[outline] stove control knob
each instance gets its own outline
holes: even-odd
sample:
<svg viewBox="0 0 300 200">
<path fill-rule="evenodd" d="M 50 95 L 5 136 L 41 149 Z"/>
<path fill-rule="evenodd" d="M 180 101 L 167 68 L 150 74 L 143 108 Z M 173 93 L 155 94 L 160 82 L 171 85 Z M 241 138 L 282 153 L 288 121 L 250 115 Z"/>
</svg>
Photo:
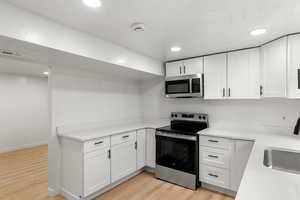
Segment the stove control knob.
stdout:
<svg viewBox="0 0 300 200">
<path fill-rule="evenodd" d="M 205 116 L 201 117 L 204 119 L 202 120 L 206 120 L 206 117 Z"/>
</svg>

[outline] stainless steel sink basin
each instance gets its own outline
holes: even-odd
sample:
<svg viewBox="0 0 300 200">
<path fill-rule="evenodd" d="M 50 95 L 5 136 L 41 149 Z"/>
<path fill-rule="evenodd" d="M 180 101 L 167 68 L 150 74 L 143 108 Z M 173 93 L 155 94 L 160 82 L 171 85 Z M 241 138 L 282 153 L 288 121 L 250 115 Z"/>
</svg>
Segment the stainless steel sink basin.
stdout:
<svg viewBox="0 0 300 200">
<path fill-rule="evenodd" d="M 300 174 L 300 152 L 295 151 L 286 149 L 268 148 L 270 149 L 265 149 L 264 154 L 264 165 L 267 167 L 274 169 L 296 174 Z"/>
</svg>

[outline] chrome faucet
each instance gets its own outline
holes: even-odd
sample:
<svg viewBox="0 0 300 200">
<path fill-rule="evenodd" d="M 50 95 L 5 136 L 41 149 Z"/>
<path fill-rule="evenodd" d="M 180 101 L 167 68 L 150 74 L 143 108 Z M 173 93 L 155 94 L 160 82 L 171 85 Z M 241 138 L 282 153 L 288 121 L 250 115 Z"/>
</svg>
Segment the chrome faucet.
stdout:
<svg viewBox="0 0 300 200">
<path fill-rule="evenodd" d="M 297 121 L 294 131 L 294 135 L 299 135 L 300 129 L 300 117 Z"/>
</svg>

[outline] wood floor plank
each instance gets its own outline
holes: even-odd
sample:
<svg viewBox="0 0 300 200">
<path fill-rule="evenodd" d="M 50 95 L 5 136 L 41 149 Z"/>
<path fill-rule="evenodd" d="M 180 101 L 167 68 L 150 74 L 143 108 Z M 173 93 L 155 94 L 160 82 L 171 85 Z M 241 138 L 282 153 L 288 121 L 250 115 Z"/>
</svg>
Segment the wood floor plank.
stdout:
<svg viewBox="0 0 300 200">
<path fill-rule="evenodd" d="M 48 148 L 46 144 L 38 147 L 29 148 L 5 153 L 0 153 L 0 200 L 67 200 L 61 196 L 52 197 L 48 197 Z M 202 188 L 195 191 L 189 190 L 179 186 L 155 179 L 153 175 L 149 173 L 142 173 L 111 190 L 95 198 L 94 200 L 232 200 L 234 199 L 225 195 Z"/>
</svg>

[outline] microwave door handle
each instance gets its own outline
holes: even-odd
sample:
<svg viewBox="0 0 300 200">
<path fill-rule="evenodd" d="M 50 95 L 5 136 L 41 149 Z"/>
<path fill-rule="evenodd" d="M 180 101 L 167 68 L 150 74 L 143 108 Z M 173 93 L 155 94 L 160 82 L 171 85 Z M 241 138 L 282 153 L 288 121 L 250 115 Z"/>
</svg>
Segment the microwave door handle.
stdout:
<svg viewBox="0 0 300 200">
<path fill-rule="evenodd" d="M 193 92 L 192 79 L 193 78 L 189 79 L 189 82 L 190 94 L 194 93 Z"/>
</svg>

